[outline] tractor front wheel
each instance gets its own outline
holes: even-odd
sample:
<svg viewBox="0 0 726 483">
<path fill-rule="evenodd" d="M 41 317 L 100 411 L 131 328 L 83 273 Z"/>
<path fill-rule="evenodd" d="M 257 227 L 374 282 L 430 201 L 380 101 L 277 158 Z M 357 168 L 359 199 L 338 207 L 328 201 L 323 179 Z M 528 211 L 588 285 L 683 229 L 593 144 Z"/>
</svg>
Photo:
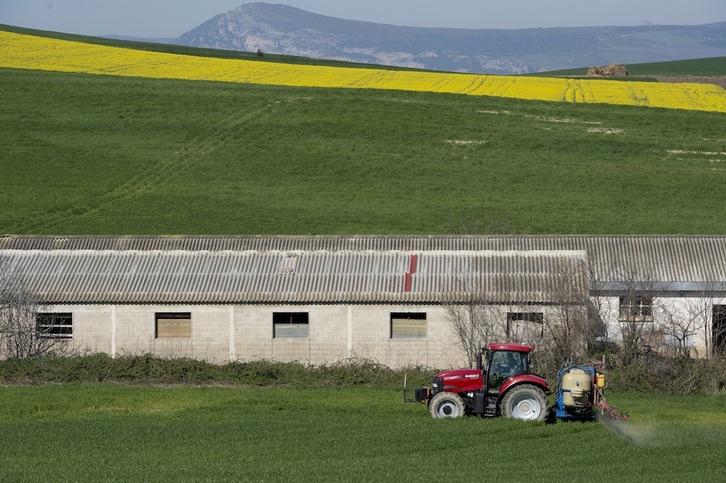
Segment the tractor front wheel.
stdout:
<svg viewBox="0 0 726 483">
<path fill-rule="evenodd" d="M 464 416 L 464 404 L 462 399 L 458 394 L 447 392 L 443 392 L 435 395 L 431 400 L 429 406 L 430 415 L 434 418 L 454 418 Z"/>
<path fill-rule="evenodd" d="M 532 385 L 524 385 L 511 388 L 503 398 L 500 407 L 500 412 L 504 417 L 524 420 L 543 421 L 547 413 L 547 399 L 545 393 L 537 387 Z"/>
</svg>

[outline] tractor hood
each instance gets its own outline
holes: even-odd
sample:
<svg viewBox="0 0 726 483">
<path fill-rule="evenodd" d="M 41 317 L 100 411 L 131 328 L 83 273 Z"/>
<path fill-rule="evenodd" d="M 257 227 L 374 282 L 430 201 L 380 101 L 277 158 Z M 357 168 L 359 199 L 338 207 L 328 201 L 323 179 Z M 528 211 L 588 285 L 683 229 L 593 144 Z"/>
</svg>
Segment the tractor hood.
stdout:
<svg viewBox="0 0 726 483">
<path fill-rule="evenodd" d="M 457 392 L 466 392 L 475 391 L 481 389 L 483 384 L 483 371 L 479 369 L 458 369 L 454 370 L 444 371 L 434 375 L 435 384 L 439 378 L 444 387 L 437 389 L 442 390 L 450 391 L 456 387 Z"/>
</svg>

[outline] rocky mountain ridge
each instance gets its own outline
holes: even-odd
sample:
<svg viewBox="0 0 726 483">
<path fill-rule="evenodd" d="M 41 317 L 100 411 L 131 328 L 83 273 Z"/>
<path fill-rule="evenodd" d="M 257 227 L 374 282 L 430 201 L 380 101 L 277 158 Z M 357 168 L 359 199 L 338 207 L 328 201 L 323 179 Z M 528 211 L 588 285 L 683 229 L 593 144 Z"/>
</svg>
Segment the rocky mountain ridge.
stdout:
<svg viewBox="0 0 726 483">
<path fill-rule="evenodd" d="M 695 26 L 661 26 L 549 28 L 508 30 L 490 29 L 481 30 L 405 27 L 341 19 L 319 15 L 288 6 L 263 3 L 248 3 L 213 18 L 170 42 L 181 45 L 230 50 L 252 51 L 376 64 L 449 71 L 507 74 L 516 74 L 618 63 L 625 64 L 726 56 L 726 22 Z"/>
</svg>

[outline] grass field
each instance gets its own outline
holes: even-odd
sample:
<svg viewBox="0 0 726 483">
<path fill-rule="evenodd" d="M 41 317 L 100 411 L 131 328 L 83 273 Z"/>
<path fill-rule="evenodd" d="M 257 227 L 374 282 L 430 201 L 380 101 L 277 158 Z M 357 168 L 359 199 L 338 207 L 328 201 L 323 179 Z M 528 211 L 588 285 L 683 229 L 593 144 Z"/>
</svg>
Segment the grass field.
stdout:
<svg viewBox="0 0 726 483">
<path fill-rule="evenodd" d="M 0 454 L 0 481 L 67 480 L 71 481 L 194 480 L 295 481 L 403 481 L 458 480 L 484 477 L 497 481 L 550 480 L 564 478 L 588 481 L 721 481 L 726 468 L 722 447 L 726 434 L 726 397 L 653 397 L 631 394 L 610 394 L 610 401 L 630 413 L 631 421 L 610 428 L 598 423 L 559 423 L 552 425 L 496 419 L 431 420 L 424 406 L 403 404 L 398 388 L 329 388 L 135 387 L 115 385 L 0 386 L 0 432 L 4 446 Z"/>
<path fill-rule="evenodd" d="M 288 87 L 74 74 L 0 68 L 0 135 L 2 175 L 0 182 L 0 233 L 79 234 L 367 234 L 450 233 L 478 227 L 480 232 L 543 233 L 726 233 L 726 207 L 717 196 L 726 174 L 726 116 L 722 113 L 506 99 L 391 90 Z M 248 54 L 222 52 L 219 57 L 238 60 Z M 60 39 L 90 41 L 58 33 Z M 178 48 L 143 45 L 139 49 L 163 49 Z M 97 39 L 101 44 L 130 45 Z"/>
<path fill-rule="evenodd" d="M 0 139 L 3 175 L 0 179 L 0 232 L 56 234 L 368 234 L 450 233 L 465 220 L 505 219 L 512 233 L 726 233 L 726 207 L 718 194 L 726 178 L 726 115 L 718 113 L 596 105 L 582 105 L 414 92 L 299 88 L 112 77 L 0 69 Z"/>
</svg>

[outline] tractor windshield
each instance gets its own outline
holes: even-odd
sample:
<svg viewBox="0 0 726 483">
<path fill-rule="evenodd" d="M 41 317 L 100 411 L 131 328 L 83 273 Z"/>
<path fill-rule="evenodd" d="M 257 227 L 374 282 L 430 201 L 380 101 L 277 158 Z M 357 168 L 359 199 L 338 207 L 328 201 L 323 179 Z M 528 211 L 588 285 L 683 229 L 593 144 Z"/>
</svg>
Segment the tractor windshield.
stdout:
<svg viewBox="0 0 726 483">
<path fill-rule="evenodd" d="M 499 388 L 506 379 L 512 376 L 529 372 L 529 358 L 528 353 L 507 351 L 494 351 L 491 356 L 489 367 L 488 380 L 488 387 L 492 389 Z"/>
</svg>

